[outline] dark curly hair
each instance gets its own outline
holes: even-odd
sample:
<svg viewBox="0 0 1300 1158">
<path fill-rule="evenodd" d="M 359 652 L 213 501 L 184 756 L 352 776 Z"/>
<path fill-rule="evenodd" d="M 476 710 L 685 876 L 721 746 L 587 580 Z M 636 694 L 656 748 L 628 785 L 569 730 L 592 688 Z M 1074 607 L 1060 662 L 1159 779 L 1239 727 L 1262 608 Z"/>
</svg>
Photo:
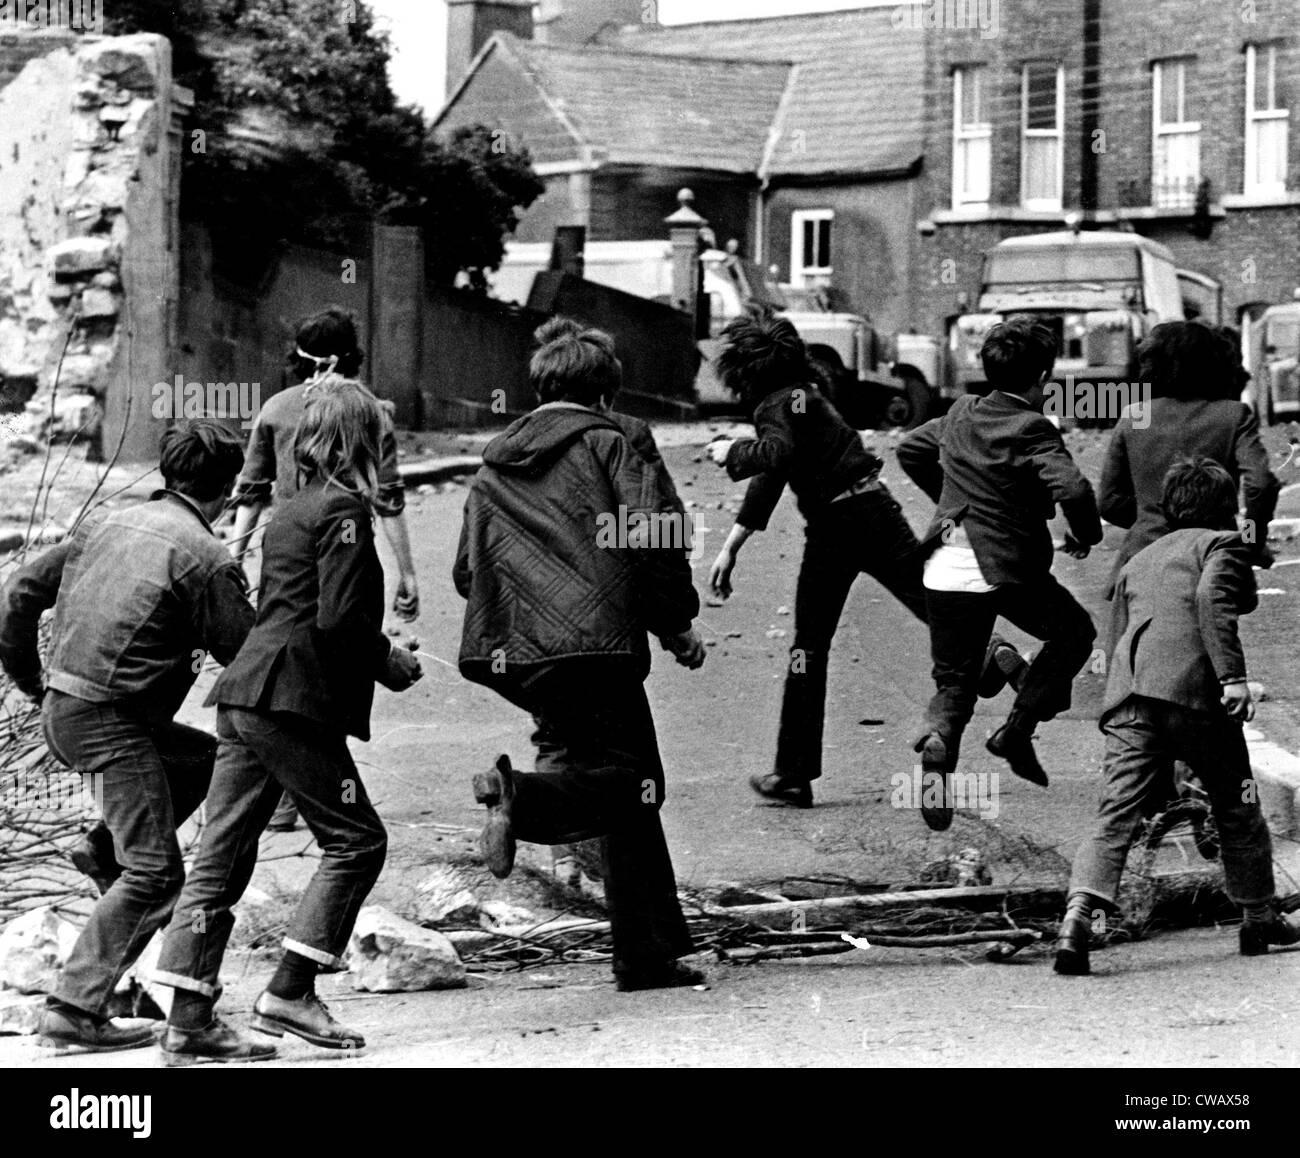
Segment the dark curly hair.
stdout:
<svg viewBox="0 0 1300 1158">
<path fill-rule="evenodd" d="M 715 359 L 715 368 L 725 388 L 750 409 L 775 390 L 817 382 L 805 344 L 790 321 L 770 311 L 757 311 L 751 314 L 735 318 L 722 331 L 723 347 Z"/>
<path fill-rule="evenodd" d="M 1150 384 L 1152 397 L 1165 397 L 1193 400 L 1221 399 L 1240 394 L 1240 361 L 1218 330 L 1198 320 L 1165 322 L 1157 325 L 1137 349 L 1139 380 Z"/>
<path fill-rule="evenodd" d="M 301 382 L 328 371 L 345 378 L 355 378 L 365 357 L 361 350 L 355 321 L 351 313 L 337 306 L 331 306 L 306 318 L 297 327 L 294 347 L 288 354 L 288 369 Z"/>
</svg>

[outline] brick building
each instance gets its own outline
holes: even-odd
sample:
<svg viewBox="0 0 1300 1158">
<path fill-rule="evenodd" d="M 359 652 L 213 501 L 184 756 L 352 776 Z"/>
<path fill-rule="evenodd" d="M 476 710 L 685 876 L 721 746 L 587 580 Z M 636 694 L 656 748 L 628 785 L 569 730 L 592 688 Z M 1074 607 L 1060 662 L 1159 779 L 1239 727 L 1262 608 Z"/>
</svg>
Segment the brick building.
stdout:
<svg viewBox="0 0 1300 1158">
<path fill-rule="evenodd" d="M 1290 109 L 1300 98 L 1300 3 L 1295 0 L 1143 0 L 1002 0 L 999 35 L 986 38 L 960 28 L 935 28 L 928 38 L 925 178 L 931 210 L 917 245 L 918 277 L 923 286 L 918 328 L 936 333 L 979 292 L 981 252 L 1004 237 L 1061 227 L 1071 213 L 1080 214 L 1085 228 L 1130 229 L 1168 246 L 1180 264 L 1222 283 L 1224 321 L 1235 322 L 1266 304 L 1289 299 L 1300 280 L 1300 144 L 1290 127 Z"/>
</svg>

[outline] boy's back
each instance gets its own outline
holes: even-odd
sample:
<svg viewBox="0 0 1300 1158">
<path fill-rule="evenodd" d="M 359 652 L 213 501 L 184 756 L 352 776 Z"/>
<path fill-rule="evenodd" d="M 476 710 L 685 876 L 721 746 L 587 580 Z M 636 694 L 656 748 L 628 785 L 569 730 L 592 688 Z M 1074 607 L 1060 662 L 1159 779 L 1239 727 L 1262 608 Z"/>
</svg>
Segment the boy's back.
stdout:
<svg viewBox="0 0 1300 1158">
<path fill-rule="evenodd" d="M 1122 570 L 1115 592 L 1113 635 L 1117 639 L 1108 680 L 1104 711 L 1109 711 L 1134 693 L 1201 711 L 1220 713 L 1220 685 L 1246 679 L 1246 667 L 1237 629 L 1238 616 L 1254 610 L 1258 600 L 1248 547 L 1237 532 L 1190 527 L 1171 532 L 1139 552 Z"/>
</svg>

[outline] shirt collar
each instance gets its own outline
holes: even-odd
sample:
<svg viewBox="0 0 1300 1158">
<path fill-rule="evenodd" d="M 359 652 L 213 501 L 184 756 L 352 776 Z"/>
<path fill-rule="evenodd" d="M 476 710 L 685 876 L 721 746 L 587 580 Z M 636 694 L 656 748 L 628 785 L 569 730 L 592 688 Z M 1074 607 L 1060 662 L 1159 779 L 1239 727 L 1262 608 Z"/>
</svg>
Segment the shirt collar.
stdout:
<svg viewBox="0 0 1300 1158">
<path fill-rule="evenodd" d="M 1001 389 L 994 391 L 999 395 L 1023 406 L 1027 408 L 1033 409 L 1032 404 L 1024 397 Z"/>
<path fill-rule="evenodd" d="M 150 494 L 150 501 L 169 497 L 177 500 L 191 511 L 199 520 L 203 526 L 209 533 L 213 533 L 212 526 L 193 499 L 183 493 L 167 488 L 161 488 Z"/>
</svg>

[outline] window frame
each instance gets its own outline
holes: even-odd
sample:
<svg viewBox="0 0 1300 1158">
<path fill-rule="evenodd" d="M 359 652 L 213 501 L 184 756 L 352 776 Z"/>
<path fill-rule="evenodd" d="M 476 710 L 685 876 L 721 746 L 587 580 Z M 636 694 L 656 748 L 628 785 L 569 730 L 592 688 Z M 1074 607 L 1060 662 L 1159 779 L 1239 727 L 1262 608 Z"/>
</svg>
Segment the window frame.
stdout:
<svg viewBox="0 0 1300 1158">
<path fill-rule="evenodd" d="M 1185 119 L 1187 108 L 1187 81 L 1189 65 L 1195 63 L 1196 58 L 1191 56 L 1162 58 L 1152 62 L 1152 94 L 1153 106 L 1152 129 L 1152 206 L 1159 209 L 1188 210 L 1194 207 L 1196 194 L 1202 175 L 1200 143 L 1202 128 L 1201 122 L 1182 119 L 1166 123 L 1163 119 L 1165 71 L 1176 66 L 1178 79 L 1178 116 Z M 1196 144 L 1196 161 L 1191 190 L 1187 197 L 1169 197 L 1167 193 L 1162 197 L 1157 179 L 1160 173 L 1160 143 L 1163 137 L 1193 137 Z"/>
<path fill-rule="evenodd" d="M 1021 66 L 1021 160 L 1020 193 L 1021 204 L 1024 209 L 1058 212 L 1063 208 L 1064 186 L 1064 141 L 1065 71 L 1063 63 L 1055 62 L 1055 129 L 1030 129 L 1028 124 L 1029 116 L 1029 73 L 1032 66 L 1053 63 L 1048 61 L 1028 61 Z M 1028 193 L 1028 153 L 1027 142 L 1030 138 L 1043 139 L 1055 138 L 1057 145 L 1055 198 L 1029 198 Z"/>
<path fill-rule="evenodd" d="M 825 221 L 829 223 L 827 241 L 830 248 L 835 214 L 834 209 L 828 207 L 812 209 L 806 208 L 792 210 L 791 218 L 790 284 L 797 288 L 807 287 L 809 276 L 831 278 L 834 268 L 832 254 L 828 253 L 827 257 L 832 259 L 832 263 L 824 266 L 805 266 L 803 260 L 805 227 L 809 224 Z M 814 242 L 814 251 L 818 247 Z"/>
<path fill-rule="evenodd" d="M 1245 80 L 1246 86 L 1244 140 L 1243 194 L 1247 196 L 1264 197 L 1284 195 L 1287 191 L 1287 179 L 1289 172 L 1290 135 L 1289 130 L 1290 108 L 1277 105 L 1277 80 L 1278 46 L 1276 42 L 1252 43 L 1245 46 Z M 1284 123 L 1283 170 L 1280 183 L 1261 183 L 1253 180 L 1258 168 L 1258 129 L 1261 122 L 1280 121 Z M 1261 49 L 1267 53 L 1270 96 L 1270 107 L 1262 110 L 1256 107 L 1259 54 Z"/>
<path fill-rule="evenodd" d="M 989 74 L 988 66 L 983 64 L 956 65 L 952 72 L 953 113 L 952 206 L 954 210 L 987 209 L 992 198 L 992 149 L 993 127 L 991 121 L 984 119 L 966 124 L 961 117 L 965 85 L 969 76 L 977 73 L 986 79 Z M 961 180 L 966 167 L 960 161 L 971 141 L 987 141 L 987 162 L 984 174 L 983 197 L 971 196 Z M 985 85 L 977 92 L 980 99 L 978 111 L 983 116 L 987 91 Z"/>
</svg>

